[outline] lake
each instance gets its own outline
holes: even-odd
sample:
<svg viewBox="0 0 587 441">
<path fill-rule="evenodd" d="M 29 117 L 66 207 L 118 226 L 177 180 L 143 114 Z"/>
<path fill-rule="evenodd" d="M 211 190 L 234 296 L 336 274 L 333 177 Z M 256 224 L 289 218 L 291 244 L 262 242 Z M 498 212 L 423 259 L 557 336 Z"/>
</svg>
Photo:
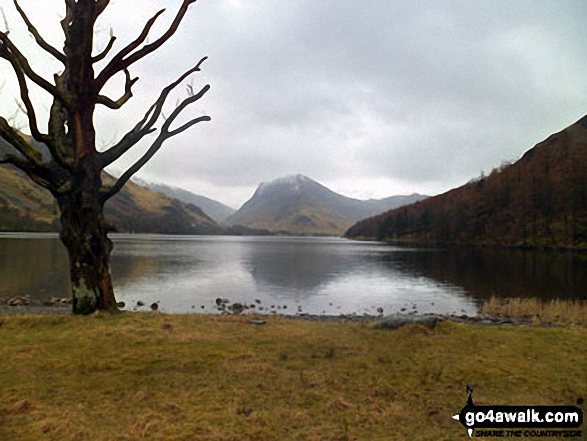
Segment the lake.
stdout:
<svg viewBox="0 0 587 441">
<path fill-rule="evenodd" d="M 136 306 L 139 301 L 147 305 L 158 301 L 162 311 L 174 313 L 191 312 L 216 312 L 216 299 L 221 298 L 249 305 L 254 304 L 260 312 L 327 314 L 377 314 L 377 308 L 383 308 L 384 313 L 404 312 L 476 315 L 483 301 L 493 296 L 581 299 L 587 298 L 587 254 L 574 253 L 463 247 L 448 249 L 402 247 L 376 242 L 359 242 L 336 238 L 125 235 L 113 234 L 112 238 L 115 245 L 112 257 L 112 272 L 117 299 L 126 303 L 127 309 L 146 310 L 149 306 Z M 40 300 L 69 296 L 67 254 L 56 235 L 4 233 L 0 235 L 0 299 L 23 294 Z"/>
</svg>

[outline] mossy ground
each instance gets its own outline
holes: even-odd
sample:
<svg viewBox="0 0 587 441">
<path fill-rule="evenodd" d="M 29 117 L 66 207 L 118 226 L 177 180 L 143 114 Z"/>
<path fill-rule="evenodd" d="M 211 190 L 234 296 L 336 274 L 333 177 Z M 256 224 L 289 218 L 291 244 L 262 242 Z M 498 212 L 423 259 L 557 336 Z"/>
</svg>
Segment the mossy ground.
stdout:
<svg viewBox="0 0 587 441">
<path fill-rule="evenodd" d="M 466 404 L 466 384 L 472 385 L 477 404 L 575 404 L 577 398 L 587 396 L 587 329 L 583 327 L 548 328 L 474 326 L 444 322 L 432 330 L 414 324 L 395 331 L 372 330 L 364 324 L 308 322 L 277 317 L 265 318 L 267 325 L 249 324 L 250 316 L 168 315 L 156 313 L 126 313 L 114 316 L 28 316 L 0 317 L 0 440 L 450 440 L 467 439 L 463 426 L 450 418 Z"/>
</svg>

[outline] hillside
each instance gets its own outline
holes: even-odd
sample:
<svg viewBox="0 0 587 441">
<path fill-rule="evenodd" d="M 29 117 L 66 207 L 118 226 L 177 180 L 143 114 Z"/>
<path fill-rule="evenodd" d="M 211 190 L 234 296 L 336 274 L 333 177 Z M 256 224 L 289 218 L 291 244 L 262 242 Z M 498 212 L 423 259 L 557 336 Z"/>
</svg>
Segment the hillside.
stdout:
<svg viewBox="0 0 587 441">
<path fill-rule="evenodd" d="M 145 183 L 138 181 L 138 183 L 152 191 L 162 193 L 168 197 L 176 199 L 185 203 L 193 204 L 201 208 L 203 212 L 213 219 L 217 222 L 223 222 L 230 216 L 236 212 L 236 210 L 215 200 L 196 194 L 180 188 L 170 186 L 163 184 Z"/>
<path fill-rule="evenodd" d="M 575 248 L 587 248 L 587 116 L 576 123 L 543 141 L 527 152 L 516 163 L 494 170 L 488 177 L 482 177 L 463 186 L 438 196 L 361 221 L 350 228 L 345 235 L 350 238 L 358 238 L 426 243 L 455 244 L 478 244 Z"/>
<path fill-rule="evenodd" d="M 158 193 L 153 192 L 129 181 L 122 191 L 105 205 L 106 218 L 121 232 L 176 234 L 224 234 L 224 227 L 219 225 L 195 205 L 186 204 Z M 48 191 L 41 188 L 28 179 L 23 173 L 11 167 L 0 165 L 0 231 L 59 231 L 59 226 L 57 205 Z M 112 178 L 107 176 L 106 180 Z"/>
<path fill-rule="evenodd" d="M 280 232 L 290 234 L 313 235 L 340 235 L 356 221 L 393 208 L 425 198 L 421 195 L 401 196 L 396 196 L 380 200 L 370 200 L 364 201 L 346 197 L 336 193 L 307 177 L 300 175 L 296 175 L 278 179 L 269 183 L 261 183 L 252 198 L 248 201 L 234 214 L 225 221 L 230 225 L 239 224 L 250 228 L 265 229 L 275 233 Z"/>
</svg>

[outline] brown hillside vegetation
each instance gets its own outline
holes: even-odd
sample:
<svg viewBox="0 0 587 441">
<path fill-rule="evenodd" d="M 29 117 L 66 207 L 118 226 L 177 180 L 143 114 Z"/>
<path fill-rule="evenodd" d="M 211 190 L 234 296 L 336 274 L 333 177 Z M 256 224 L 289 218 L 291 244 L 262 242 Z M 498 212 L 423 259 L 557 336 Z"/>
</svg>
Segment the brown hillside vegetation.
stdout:
<svg viewBox="0 0 587 441">
<path fill-rule="evenodd" d="M 538 247 L 587 248 L 587 116 L 576 123 L 538 144 L 514 164 L 506 165 L 492 171 L 490 175 L 438 196 L 361 221 L 347 231 L 346 237 L 434 244 L 478 244 Z"/>
<path fill-rule="evenodd" d="M 219 234 L 223 232 L 223 228 L 210 218 L 197 207 L 191 204 L 185 204 L 130 182 L 125 188 L 105 205 L 106 218 L 120 232 L 176 234 Z M 9 166 L 0 166 L 0 231 L 59 231 L 59 211 L 56 203 L 48 191 L 37 186 L 21 172 Z M 109 176 L 104 176 L 106 184 L 113 179 Z"/>
</svg>

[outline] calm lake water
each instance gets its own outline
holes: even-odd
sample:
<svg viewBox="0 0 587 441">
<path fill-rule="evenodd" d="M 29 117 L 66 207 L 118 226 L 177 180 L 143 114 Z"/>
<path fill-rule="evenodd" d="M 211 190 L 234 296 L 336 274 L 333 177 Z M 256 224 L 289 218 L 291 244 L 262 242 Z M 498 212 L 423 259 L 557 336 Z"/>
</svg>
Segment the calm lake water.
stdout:
<svg viewBox="0 0 587 441">
<path fill-rule="evenodd" d="M 113 235 L 115 246 L 112 258 L 112 269 L 117 299 L 126 303 L 128 309 L 147 309 L 135 306 L 139 300 L 148 305 L 159 300 L 161 310 L 168 312 L 214 312 L 217 298 L 263 307 L 263 312 L 327 314 L 377 314 L 377 308 L 383 308 L 384 313 L 400 312 L 476 314 L 483 300 L 492 297 L 587 298 L 587 254 L 478 248 L 430 249 L 399 247 L 381 243 L 364 243 L 335 238 Z M 67 255 L 56 235 L 38 234 L 0 234 L 0 299 L 25 294 L 41 300 L 53 297 L 68 297 Z"/>
</svg>

